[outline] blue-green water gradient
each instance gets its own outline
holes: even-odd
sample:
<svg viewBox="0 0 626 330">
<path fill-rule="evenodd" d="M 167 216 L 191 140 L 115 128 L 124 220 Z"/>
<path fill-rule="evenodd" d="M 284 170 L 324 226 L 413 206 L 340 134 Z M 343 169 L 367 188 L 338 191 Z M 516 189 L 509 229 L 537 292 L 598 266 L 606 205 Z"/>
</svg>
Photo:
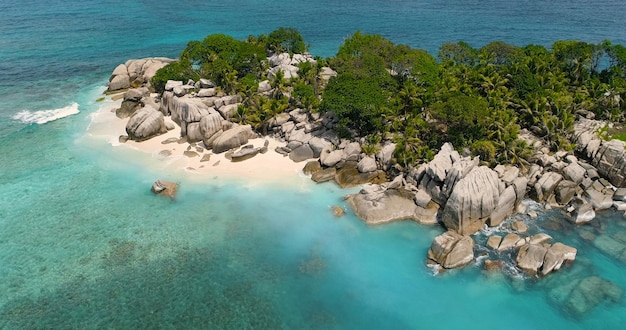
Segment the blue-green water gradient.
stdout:
<svg viewBox="0 0 626 330">
<path fill-rule="evenodd" d="M 295 186 L 270 183 L 253 185 L 220 179 L 190 180 L 188 173 L 168 172 L 144 165 L 151 158 L 85 135 L 92 114 L 104 104 L 96 101 L 113 68 L 127 59 L 154 56 L 176 57 L 188 41 L 214 33 L 230 34 L 238 38 L 267 33 L 282 25 L 299 28 L 314 55 L 332 56 L 346 36 L 360 30 L 435 53 L 442 42 L 464 40 L 477 47 L 497 39 L 518 45 L 533 43 L 548 46 L 558 39 L 578 39 L 596 43 L 605 39 L 626 45 L 626 3 L 619 1 L 596 3 L 581 0 L 557 1 L 348 1 L 282 2 L 259 0 L 210 2 L 204 1 L 36 1 L 0 1 L 0 328 L 221 328 L 460 329 L 573 329 L 620 328 L 626 321 L 625 301 L 604 302 L 580 317 L 555 301 L 553 287 L 595 274 L 626 289 L 625 265 L 606 249 L 581 238 L 578 228 L 569 227 L 557 212 L 540 213 L 539 219 L 522 218 L 534 230 L 549 221 L 555 238 L 580 249 L 576 263 L 553 275 L 549 281 L 483 272 L 482 259 L 464 269 L 435 276 L 425 264 L 426 252 L 432 240 L 443 229 L 404 222 L 374 227 L 366 226 L 350 212 L 337 220 L 329 209 L 333 204 L 349 209 L 341 197 L 348 192 L 330 184 L 316 185 L 305 178 Z M 617 241 L 624 229 L 624 215 L 608 211 L 589 230 L 598 235 L 611 232 Z M 156 197 L 148 189 L 158 177 L 181 182 L 180 194 L 174 202 Z M 74 102 L 80 113 L 42 124 L 20 120 L 47 110 L 72 109 Z"/>
</svg>

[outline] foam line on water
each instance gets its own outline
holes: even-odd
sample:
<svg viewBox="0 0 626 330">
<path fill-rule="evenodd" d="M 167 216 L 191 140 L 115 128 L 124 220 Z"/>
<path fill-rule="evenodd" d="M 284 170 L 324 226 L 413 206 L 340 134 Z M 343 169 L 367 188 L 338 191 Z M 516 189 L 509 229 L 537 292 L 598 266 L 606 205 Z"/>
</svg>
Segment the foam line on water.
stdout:
<svg viewBox="0 0 626 330">
<path fill-rule="evenodd" d="M 79 107 L 78 103 L 74 102 L 70 105 L 62 108 L 47 110 L 34 111 L 24 110 L 17 113 L 11 118 L 20 121 L 25 124 L 43 124 L 79 113 L 78 107 Z"/>
</svg>

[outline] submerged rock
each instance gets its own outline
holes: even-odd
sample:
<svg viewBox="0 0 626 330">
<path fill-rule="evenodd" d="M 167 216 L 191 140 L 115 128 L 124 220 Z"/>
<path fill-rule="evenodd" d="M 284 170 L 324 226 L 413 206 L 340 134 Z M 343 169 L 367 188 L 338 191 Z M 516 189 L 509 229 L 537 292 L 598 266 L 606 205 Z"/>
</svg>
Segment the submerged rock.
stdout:
<svg viewBox="0 0 626 330">
<path fill-rule="evenodd" d="M 155 194 L 169 197 L 170 199 L 174 199 L 176 195 L 178 188 L 178 183 L 162 180 L 158 180 L 153 183 L 151 190 Z"/>
<path fill-rule="evenodd" d="M 578 318 L 583 316 L 600 304 L 604 302 L 611 302 L 616 303 L 621 301 L 623 294 L 623 289 L 617 285 L 605 279 L 595 276 L 591 276 L 582 279 L 578 279 L 553 288 L 550 292 L 549 296 L 552 301 L 562 306 L 562 308 L 573 316 Z"/>
<path fill-rule="evenodd" d="M 331 208 L 335 217 L 339 217 L 343 216 L 345 212 L 344 211 L 341 207 L 334 205 Z"/>
</svg>

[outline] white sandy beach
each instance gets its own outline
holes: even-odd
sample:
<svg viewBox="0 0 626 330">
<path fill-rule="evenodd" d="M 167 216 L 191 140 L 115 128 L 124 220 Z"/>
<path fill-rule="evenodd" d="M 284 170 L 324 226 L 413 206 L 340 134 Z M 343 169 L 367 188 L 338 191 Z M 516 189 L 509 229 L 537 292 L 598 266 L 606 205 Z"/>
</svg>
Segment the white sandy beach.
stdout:
<svg viewBox="0 0 626 330">
<path fill-rule="evenodd" d="M 232 162 L 225 158 L 225 153 L 215 154 L 208 150 L 194 145 L 202 146 L 202 143 L 195 143 L 190 147 L 189 143 L 175 143 L 161 144 L 169 138 L 180 138 L 180 127 L 174 124 L 176 128 L 164 134 L 142 142 L 138 142 L 130 140 L 124 143 L 119 142 L 119 135 L 126 135 L 125 127 L 128 119 L 119 119 L 113 111 L 120 106 L 121 101 L 109 101 L 96 112 L 91 115 L 91 123 L 86 132 L 95 139 L 106 141 L 116 148 L 131 148 L 151 155 L 155 163 L 159 169 L 170 171 L 182 171 L 195 179 L 236 179 L 244 182 L 248 185 L 263 184 L 279 184 L 283 186 L 301 186 L 304 181 L 309 181 L 308 177 L 303 174 L 302 169 L 307 162 L 296 163 L 273 150 L 284 143 L 269 137 L 253 139 L 248 142 L 256 147 L 262 147 L 265 141 L 269 141 L 268 152 L 264 154 L 259 154 L 252 158 L 241 162 Z M 186 150 L 195 151 L 198 156 L 190 157 L 183 154 Z M 201 161 L 203 156 L 209 154 L 211 158 L 207 161 Z M 166 122 L 171 122 L 170 118 L 166 116 Z"/>
</svg>

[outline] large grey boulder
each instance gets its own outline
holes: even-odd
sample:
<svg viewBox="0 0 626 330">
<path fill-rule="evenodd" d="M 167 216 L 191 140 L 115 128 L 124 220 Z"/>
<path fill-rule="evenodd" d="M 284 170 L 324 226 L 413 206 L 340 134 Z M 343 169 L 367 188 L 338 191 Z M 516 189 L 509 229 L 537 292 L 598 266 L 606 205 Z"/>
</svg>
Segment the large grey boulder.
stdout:
<svg viewBox="0 0 626 330">
<path fill-rule="evenodd" d="M 442 187 L 442 193 L 447 197 L 449 197 L 453 190 L 457 182 L 458 182 L 474 169 L 479 163 L 479 158 L 477 157 L 473 159 L 466 157 L 454 162 L 448 170 Z"/>
<path fill-rule="evenodd" d="M 320 183 L 330 181 L 334 179 L 336 174 L 336 168 L 332 167 L 320 170 L 313 173 L 311 179 L 317 183 Z"/>
<path fill-rule="evenodd" d="M 560 269 L 563 263 L 568 262 L 572 262 L 576 259 L 577 249 L 558 242 L 550 246 L 544 258 L 543 264 L 541 269 L 541 273 L 543 276 L 547 275 L 552 272 Z"/>
<path fill-rule="evenodd" d="M 562 172 L 565 179 L 569 180 L 576 183 L 576 184 L 580 184 L 583 180 L 585 176 L 586 170 L 576 162 L 573 162 L 564 168 Z"/>
<path fill-rule="evenodd" d="M 347 158 L 348 157 L 355 155 L 359 155 L 362 151 L 362 148 L 360 144 L 357 142 L 350 142 L 352 143 L 348 143 L 344 149 L 344 152 Z"/>
<path fill-rule="evenodd" d="M 203 88 L 205 89 L 200 89 L 196 94 L 197 97 L 214 97 L 216 94 L 217 96 L 217 90 L 214 88 Z"/>
<path fill-rule="evenodd" d="M 141 88 L 133 88 L 128 90 L 124 95 L 124 99 L 125 101 L 129 100 L 137 102 L 139 102 L 144 96 L 149 95 L 149 91 L 148 88 L 143 87 Z"/>
<path fill-rule="evenodd" d="M 580 224 L 584 224 L 594 219 L 596 215 L 592 204 L 588 203 L 584 203 L 576 207 L 575 212 L 574 210 L 573 215 L 570 219 L 573 223 L 578 225 Z"/>
<path fill-rule="evenodd" d="M 568 204 L 575 196 L 578 190 L 578 186 L 575 182 L 568 180 L 563 180 L 556 186 L 555 193 L 556 201 L 562 205 Z"/>
<path fill-rule="evenodd" d="M 593 160 L 593 163 L 596 167 L 599 173 L 617 187 L 626 187 L 626 142 L 618 140 L 611 140 L 609 141 L 604 141 L 600 147 Z"/>
<path fill-rule="evenodd" d="M 287 113 L 279 113 L 281 114 L 277 114 L 274 118 L 270 119 L 269 124 L 270 127 L 274 127 L 281 126 L 286 123 L 290 120 L 290 115 Z"/>
<path fill-rule="evenodd" d="M 547 248 L 542 245 L 526 244 L 520 248 L 516 257 L 516 262 L 518 267 L 530 273 L 535 274 L 539 271 L 543 264 L 544 258 L 548 250 Z"/>
<path fill-rule="evenodd" d="M 518 234 L 514 233 L 509 233 L 502 239 L 498 247 L 497 248 L 498 251 L 505 251 L 516 247 L 521 238 Z"/>
<path fill-rule="evenodd" d="M 249 139 L 257 137 L 256 135 L 252 130 L 251 125 L 237 125 L 228 130 L 224 131 L 212 144 L 212 148 L 214 153 L 219 153 L 224 152 L 237 147 L 247 144 Z"/>
<path fill-rule="evenodd" d="M 584 197 L 592 204 L 594 209 L 597 211 L 605 210 L 611 208 L 613 204 L 612 196 L 606 195 L 594 189 L 591 188 L 584 191 Z"/>
<path fill-rule="evenodd" d="M 314 158 L 314 153 L 309 144 L 303 144 L 293 150 L 289 153 L 289 157 L 292 161 L 297 162 L 299 162 L 313 158 Z"/>
<path fill-rule="evenodd" d="M 343 150 L 331 150 L 330 147 L 325 147 L 322 151 L 320 155 L 320 161 L 322 165 L 328 167 L 332 167 L 345 158 L 345 154 L 344 154 Z"/>
<path fill-rule="evenodd" d="M 240 162 L 251 158 L 255 156 L 260 152 L 261 148 L 255 148 L 251 145 L 250 145 L 242 147 L 240 150 L 235 151 L 231 156 L 231 161 L 234 162 Z"/>
<path fill-rule="evenodd" d="M 128 75 L 126 74 L 119 74 L 121 75 L 117 75 L 113 76 L 109 82 L 108 86 L 108 90 L 111 91 L 115 91 L 129 88 L 130 86 L 130 79 Z"/>
<path fill-rule="evenodd" d="M 584 119 L 580 119 L 576 124 L 574 128 L 574 140 L 577 146 L 577 151 L 585 155 L 597 169 L 598 173 L 603 177 L 607 178 L 611 183 L 617 187 L 626 187 L 626 149 L 625 151 L 626 142 L 616 140 L 604 141 L 598 137 L 596 131 L 606 124 L 604 122 Z"/>
<path fill-rule="evenodd" d="M 158 70 L 164 67 L 168 64 L 174 61 L 173 59 L 165 58 L 153 58 L 146 61 L 142 67 L 141 72 L 143 72 L 138 74 L 138 78 L 140 77 L 144 78 L 142 80 L 149 85 L 151 80 L 155 75 Z"/>
<path fill-rule="evenodd" d="M 132 87 L 148 86 L 150 85 L 150 81 L 159 69 L 172 62 L 174 60 L 167 58 L 145 58 L 143 59 L 132 59 L 123 64 L 118 65 L 113 71 L 111 77 L 109 78 L 108 91 L 115 91 Z"/>
<path fill-rule="evenodd" d="M 382 166 L 383 170 L 385 170 L 389 169 L 392 164 L 393 155 L 395 151 L 396 145 L 395 143 L 386 143 L 376 154 L 376 159 L 381 166 Z"/>
<path fill-rule="evenodd" d="M 196 99 L 192 98 L 179 98 L 179 105 L 176 110 L 178 111 L 180 118 L 181 122 L 190 123 L 194 122 L 198 122 L 205 116 L 210 115 L 211 111 L 208 106 Z"/>
<path fill-rule="evenodd" d="M 541 177 L 534 186 L 534 195 L 538 201 L 544 201 L 548 199 L 553 193 L 559 182 L 563 179 L 562 175 L 556 172 L 545 172 Z"/>
<path fill-rule="evenodd" d="M 320 157 L 322 150 L 327 147 L 330 147 L 331 143 L 327 140 L 317 137 L 312 137 L 308 142 L 308 143 L 312 150 L 314 154 L 314 158 L 316 158 Z"/>
<path fill-rule="evenodd" d="M 173 91 L 175 87 L 182 86 L 183 86 L 183 82 L 182 81 L 168 80 L 164 88 L 165 91 Z"/>
<path fill-rule="evenodd" d="M 499 198 L 499 183 L 498 174 L 494 171 L 485 166 L 481 166 L 474 169 L 457 183 L 446 203 L 442 215 L 442 219 L 447 229 L 455 231 L 463 235 L 470 235 L 481 229 L 484 223 L 494 210 L 498 204 Z"/>
<path fill-rule="evenodd" d="M 440 182 L 444 182 L 448 171 L 452 168 L 453 163 L 461 158 L 459 154 L 455 151 L 450 143 L 445 143 L 440 150 L 435 156 L 432 161 L 428 163 L 426 169 L 426 173 L 432 178 Z"/>
<path fill-rule="evenodd" d="M 201 118 L 199 125 L 200 132 L 203 140 L 212 137 L 216 133 L 222 129 L 222 123 L 223 119 L 221 115 L 214 111 Z"/>
<path fill-rule="evenodd" d="M 203 141 L 204 137 L 201 131 L 200 127 L 200 123 L 196 122 L 192 122 L 194 123 L 189 123 L 186 130 L 187 142 L 191 143 L 196 142 Z"/>
<path fill-rule="evenodd" d="M 517 196 L 515 192 L 515 187 L 512 185 L 505 189 L 499 197 L 498 203 L 493 212 L 489 215 L 489 219 L 487 220 L 487 224 L 492 227 L 495 226 L 500 225 L 504 219 L 505 219 L 513 213 L 516 206 Z"/>
<path fill-rule="evenodd" d="M 281 65 L 287 65 L 291 63 L 291 57 L 289 53 L 277 53 L 267 58 L 271 66 L 274 67 Z"/>
<path fill-rule="evenodd" d="M 237 113 L 238 107 L 241 104 L 235 103 L 237 104 L 230 104 L 221 106 L 218 110 L 219 112 L 225 119 L 229 120 L 234 117 Z"/>
<path fill-rule="evenodd" d="M 615 201 L 626 202 L 626 188 L 618 188 L 615 192 L 613 196 L 613 200 Z"/>
<path fill-rule="evenodd" d="M 516 257 L 516 264 L 522 269 L 532 274 L 540 274 L 544 276 L 559 269 L 564 262 L 572 262 L 576 259 L 577 250 L 574 248 L 561 243 L 556 243 L 552 245 L 546 244 L 526 244 L 520 248 Z"/>
<path fill-rule="evenodd" d="M 474 242 L 472 238 L 467 236 L 463 236 L 451 231 L 448 231 L 434 238 L 428 253 L 428 259 L 438 264 L 447 269 L 463 267 L 473 261 L 474 257 Z"/>
<path fill-rule="evenodd" d="M 276 76 L 279 71 L 282 71 L 284 79 L 287 80 L 298 77 L 298 74 L 299 68 L 293 65 L 287 64 L 281 64 L 277 66 L 272 68 L 268 71 L 268 78 L 273 81 L 276 77 Z"/>
<path fill-rule="evenodd" d="M 336 77 L 338 73 L 330 68 L 331 67 L 322 67 L 319 72 L 318 75 L 322 80 L 328 82 L 332 77 Z"/>
<path fill-rule="evenodd" d="M 357 167 L 358 171 L 362 173 L 364 173 L 373 172 L 377 170 L 377 166 L 376 162 L 372 157 L 366 156 L 358 162 Z"/>
<path fill-rule="evenodd" d="M 138 141 L 142 141 L 167 132 L 167 130 L 163 114 L 150 106 L 147 106 L 142 109 L 136 111 L 130 118 L 126 126 L 126 131 L 130 139 Z"/>
</svg>

